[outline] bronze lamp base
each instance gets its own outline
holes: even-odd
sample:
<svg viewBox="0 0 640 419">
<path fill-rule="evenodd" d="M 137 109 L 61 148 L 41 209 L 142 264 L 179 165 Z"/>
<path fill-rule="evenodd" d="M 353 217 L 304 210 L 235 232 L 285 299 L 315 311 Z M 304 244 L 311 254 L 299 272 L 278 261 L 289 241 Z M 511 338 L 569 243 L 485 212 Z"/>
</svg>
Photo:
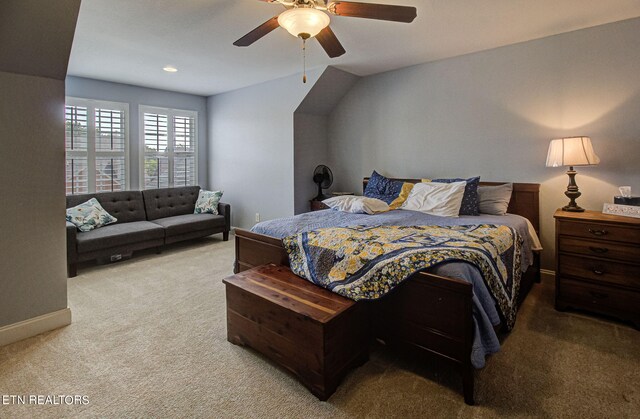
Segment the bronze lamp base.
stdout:
<svg viewBox="0 0 640 419">
<path fill-rule="evenodd" d="M 567 174 L 569 177 L 569 183 L 565 194 L 570 200 L 569 204 L 561 208 L 563 211 L 576 212 L 584 212 L 585 210 L 577 205 L 575 201 L 581 194 L 575 181 L 575 177 L 577 172 L 573 169 L 573 166 L 570 166 Z"/>
</svg>

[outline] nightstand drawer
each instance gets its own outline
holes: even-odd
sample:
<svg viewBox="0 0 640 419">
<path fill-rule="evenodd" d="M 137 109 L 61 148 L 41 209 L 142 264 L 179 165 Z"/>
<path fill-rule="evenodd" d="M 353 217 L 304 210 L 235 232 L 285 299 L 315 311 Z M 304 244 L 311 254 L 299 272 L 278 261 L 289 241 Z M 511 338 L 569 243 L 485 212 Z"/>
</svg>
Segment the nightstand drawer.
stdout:
<svg viewBox="0 0 640 419">
<path fill-rule="evenodd" d="M 640 247 L 633 246 L 605 241 L 597 241 L 580 239 L 564 236 L 559 237 L 559 251 L 562 252 L 574 253 L 605 258 L 631 262 L 636 263 L 640 262 Z"/>
<path fill-rule="evenodd" d="M 561 276 L 570 276 L 588 279 L 595 281 L 636 288 L 640 289 L 640 265 L 633 265 L 611 261 L 584 257 L 564 255 L 562 253 L 559 257 L 559 271 Z"/>
<path fill-rule="evenodd" d="M 607 314 L 631 314 L 632 318 L 637 319 L 640 314 L 640 293 L 627 291 L 563 278 L 559 284 L 558 297 L 564 304 L 570 305 L 574 305 L 578 308 L 583 308 Z"/>
<path fill-rule="evenodd" d="M 558 235 L 567 235 L 592 239 L 598 239 L 632 243 L 635 244 L 640 243 L 640 229 L 626 227 L 594 222 L 580 222 L 566 221 L 559 224 Z"/>
</svg>

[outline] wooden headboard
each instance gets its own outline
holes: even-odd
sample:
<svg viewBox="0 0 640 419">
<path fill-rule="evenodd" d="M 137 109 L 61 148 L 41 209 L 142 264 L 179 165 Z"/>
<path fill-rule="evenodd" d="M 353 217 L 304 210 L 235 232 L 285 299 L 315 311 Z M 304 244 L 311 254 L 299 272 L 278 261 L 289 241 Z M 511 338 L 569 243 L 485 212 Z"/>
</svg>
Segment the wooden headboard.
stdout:
<svg viewBox="0 0 640 419">
<path fill-rule="evenodd" d="M 508 213 L 516 214 L 529 219 L 537 233 L 540 237 L 539 202 L 539 192 L 540 184 L 532 183 L 513 183 L 513 190 L 508 209 Z M 393 180 L 414 183 L 420 183 L 422 179 L 413 179 L 391 178 Z M 509 182 L 480 182 L 480 186 L 492 186 L 504 184 Z M 363 180 L 363 191 L 364 191 L 370 178 L 366 177 Z"/>
</svg>

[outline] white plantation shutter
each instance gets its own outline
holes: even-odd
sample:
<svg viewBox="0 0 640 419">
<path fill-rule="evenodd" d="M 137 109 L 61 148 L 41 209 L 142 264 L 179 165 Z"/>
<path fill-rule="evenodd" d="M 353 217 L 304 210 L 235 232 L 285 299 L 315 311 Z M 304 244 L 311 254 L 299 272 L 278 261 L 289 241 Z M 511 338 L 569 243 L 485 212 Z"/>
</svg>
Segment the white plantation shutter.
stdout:
<svg viewBox="0 0 640 419">
<path fill-rule="evenodd" d="M 174 153 L 174 186 L 187 186 L 196 184 L 196 167 L 195 152 L 196 148 L 195 125 L 195 118 L 186 116 L 174 116 L 173 120 L 174 130 Z"/>
<path fill-rule="evenodd" d="M 120 157 L 110 156 L 96 156 L 96 167 L 95 192 L 120 191 L 126 190 L 126 160 L 124 156 Z"/>
<path fill-rule="evenodd" d="M 96 145 L 96 151 L 107 151 L 124 152 L 126 149 L 125 124 L 125 116 L 123 111 L 119 110 L 96 108 L 95 113 Z"/>
<path fill-rule="evenodd" d="M 67 98 L 66 115 L 66 194 L 75 194 L 93 192 L 120 191 L 128 189 L 129 180 L 128 159 L 128 104 L 72 98 Z"/>
<path fill-rule="evenodd" d="M 66 159 L 66 194 L 72 194 L 85 193 L 89 192 L 88 159 L 87 143 L 88 133 L 88 111 L 87 107 L 77 106 L 65 106 L 65 137 Z"/>
<path fill-rule="evenodd" d="M 176 155 L 174 158 L 174 186 L 187 186 L 196 184 L 196 178 L 195 171 L 196 165 L 194 156 L 186 156 Z"/>
<path fill-rule="evenodd" d="M 173 117 L 174 125 L 174 148 L 176 152 L 195 152 L 195 117 L 175 116 Z"/>
<path fill-rule="evenodd" d="M 127 170 L 126 151 L 128 147 L 125 125 L 125 114 L 123 110 L 103 107 L 95 109 L 95 152 L 96 156 L 95 173 L 95 192 L 116 191 L 127 190 Z"/>
<path fill-rule="evenodd" d="M 168 116 L 156 113 L 143 113 L 143 119 L 144 123 L 143 127 L 144 131 L 144 177 L 143 181 L 144 189 L 168 187 L 169 183 L 168 140 Z"/>
<path fill-rule="evenodd" d="M 141 169 L 141 183 L 145 189 L 156 188 L 197 185 L 197 112 L 141 106 L 140 111 L 143 124 L 141 131 L 144 138 Z"/>
<path fill-rule="evenodd" d="M 66 161 L 66 195 L 75 194 L 89 193 L 88 181 L 88 172 L 87 157 L 71 157 L 67 156 Z"/>
<path fill-rule="evenodd" d="M 168 151 L 168 119 L 167 115 L 154 114 L 150 113 L 144 113 L 144 136 L 145 152 L 150 152 L 163 153 Z"/>
<path fill-rule="evenodd" d="M 87 135 L 88 125 L 87 108 L 80 106 L 65 106 L 66 132 L 66 140 L 65 144 L 68 151 L 87 151 Z"/>
<path fill-rule="evenodd" d="M 167 157 L 157 156 L 146 156 L 144 162 L 144 189 L 162 188 L 169 187 L 169 160 Z"/>
</svg>

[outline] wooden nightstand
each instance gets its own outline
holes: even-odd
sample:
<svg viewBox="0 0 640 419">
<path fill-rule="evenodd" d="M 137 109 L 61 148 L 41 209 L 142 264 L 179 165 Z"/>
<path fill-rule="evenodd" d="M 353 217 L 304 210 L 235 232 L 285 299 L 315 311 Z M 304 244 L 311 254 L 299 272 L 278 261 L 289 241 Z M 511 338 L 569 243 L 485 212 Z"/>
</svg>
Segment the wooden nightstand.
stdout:
<svg viewBox="0 0 640 419">
<path fill-rule="evenodd" d="M 320 210 L 329 209 L 329 207 L 320 201 L 316 199 L 312 199 L 311 201 L 310 199 L 310 210 L 312 211 L 316 211 Z M 331 195 L 332 197 L 341 196 L 345 196 L 354 195 L 354 193 L 352 192 L 332 192 Z"/>
<path fill-rule="evenodd" d="M 615 317 L 632 322 L 636 328 L 640 329 L 640 219 L 603 214 L 595 211 L 573 212 L 558 210 L 554 216 L 556 220 L 556 309 L 563 310 L 570 308 L 582 309 Z"/>
<path fill-rule="evenodd" d="M 321 201 L 317 200 L 310 200 L 310 207 L 311 211 L 315 211 L 320 210 L 327 209 L 330 208 Z"/>
</svg>

